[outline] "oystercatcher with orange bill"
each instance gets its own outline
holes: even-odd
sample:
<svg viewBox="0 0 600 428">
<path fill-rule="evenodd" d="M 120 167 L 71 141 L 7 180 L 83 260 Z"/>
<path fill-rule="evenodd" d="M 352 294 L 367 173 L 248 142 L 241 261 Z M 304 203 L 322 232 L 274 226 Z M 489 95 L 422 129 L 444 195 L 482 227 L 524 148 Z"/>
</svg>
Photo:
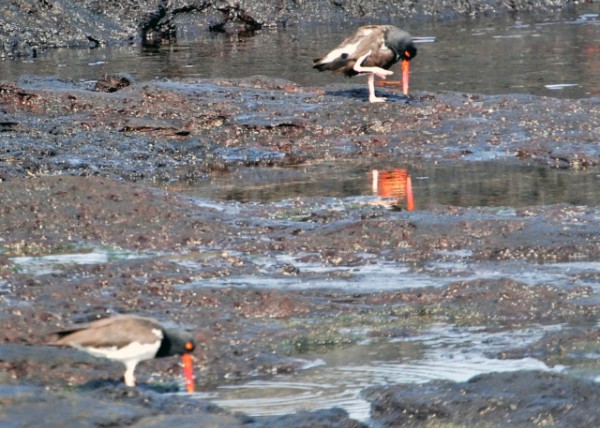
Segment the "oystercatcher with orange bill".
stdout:
<svg viewBox="0 0 600 428">
<path fill-rule="evenodd" d="M 193 374 L 191 352 L 196 348 L 190 333 L 163 328 L 155 319 L 131 315 L 120 315 L 114 317 L 98 320 L 86 325 L 55 333 L 59 337 L 51 344 L 66 346 L 70 346 L 88 353 L 96 357 L 102 357 L 123 363 L 126 369 L 124 376 L 126 385 L 131 387 L 135 386 L 135 379 L 134 370 L 139 362 L 146 360 L 176 355 L 182 355 L 186 385 L 188 392 L 193 392 Z"/>
<path fill-rule="evenodd" d="M 417 54 L 417 50 L 409 33 L 391 25 L 370 25 L 360 27 L 355 34 L 347 38 L 337 47 L 323 57 L 315 60 L 313 67 L 320 71 L 329 70 L 342 73 L 350 77 L 359 74 L 366 74 L 368 78 L 369 102 L 385 102 L 385 98 L 376 96 L 374 92 L 375 78 L 385 79 L 394 73 L 388 69 L 400 60 L 402 61 L 402 72 L 403 92 L 407 97 L 409 93 L 409 84 L 410 62 Z"/>
</svg>

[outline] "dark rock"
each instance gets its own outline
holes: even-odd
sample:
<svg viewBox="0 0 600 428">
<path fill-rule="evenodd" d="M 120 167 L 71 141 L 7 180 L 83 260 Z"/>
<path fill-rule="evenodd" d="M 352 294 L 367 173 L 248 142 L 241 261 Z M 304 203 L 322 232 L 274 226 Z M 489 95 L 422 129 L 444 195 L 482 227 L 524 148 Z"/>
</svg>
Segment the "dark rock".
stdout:
<svg viewBox="0 0 600 428">
<path fill-rule="evenodd" d="M 248 427 L 238 418 L 233 416 L 211 415 L 205 415 L 192 414 L 188 415 L 159 415 L 147 417 L 130 426 L 133 428 L 162 428 L 166 427 L 193 428 L 203 427 L 210 428 L 229 427 L 233 428 L 238 427 Z"/>
<path fill-rule="evenodd" d="M 230 162 L 240 162 L 246 164 L 253 164 L 281 159 L 285 157 L 284 153 L 259 149 L 260 148 L 247 147 L 249 148 L 220 148 L 215 150 L 214 154 L 225 161 Z"/>
<path fill-rule="evenodd" d="M 143 417 L 152 415 L 150 411 L 143 408 L 115 402 L 109 402 L 78 394 L 53 393 L 41 388 L 0 385 L 0 405 L 3 410 L 2 425 L 7 428 L 29 426 L 60 426 L 64 428 L 77 427 L 122 426 L 128 426 Z"/>
<path fill-rule="evenodd" d="M 364 395 L 372 404 L 372 419 L 385 427 L 410 426 L 421 426 L 433 423 L 443 425 L 504 427 L 557 426 L 569 427 L 600 426 L 600 415 L 589 411 L 589 407 L 600 399 L 600 387 L 597 383 L 555 373 L 531 371 L 527 372 L 495 373 L 477 376 L 469 381 L 460 383 L 446 382 L 432 382 L 420 385 L 402 385 L 370 388 Z"/>
<path fill-rule="evenodd" d="M 123 88 L 131 85 L 134 81 L 130 75 L 126 74 L 112 74 L 108 75 L 105 75 L 100 79 L 96 82 L 95 90 L 99 92 L 108 92 L 110 93 L 115 92 Z"/>
<path fill-rule="evenodd" d="M 365 424 L 349 418 L 347 412 L 339 408 L 331 408 L 333 409 L 322 410 L 311 412 L 304 411 L 293 414 L 279 416 L 275 416 L 263 418 L 256 418 L 256 422 L 244 425 L 253 428 L 284 427 L 289 428 L 325 428 L 329 427 L 344 428 L 366 428 Z"/>
</svg>

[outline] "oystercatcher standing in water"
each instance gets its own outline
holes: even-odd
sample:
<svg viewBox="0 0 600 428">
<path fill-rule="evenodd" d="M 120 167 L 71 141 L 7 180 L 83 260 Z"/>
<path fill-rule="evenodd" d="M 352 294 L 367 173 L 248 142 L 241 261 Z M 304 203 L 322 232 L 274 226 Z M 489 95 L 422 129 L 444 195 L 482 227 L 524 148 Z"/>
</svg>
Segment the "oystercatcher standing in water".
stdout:
<svg viewBox="0 0 600 428">
<path fill-rule="evenodd" d="M 138 363 L 145 360 L 175 355 L 182 355 L 184 370 L 188 392 L 193 392 L 193 379 L 191 353 L 195 348 L 194 341 L 189 333 L 164 328 L 155 319 L 129 315 L 121 315 L 96 321 L 86 325 L 55 333 L 59 338 L 52 343 L 56 345 L 68 345 L 98 357 L 102 357 L 123 363 L 126 368 L 124 376 L 126 385 L 133 387 L 135 383 L 134 371 Z"/>
<path fill-rule="evenodd" d="M 384 79 L 394 73 L 388 69 L 398 61 L 402 60 L 402 71 L 403 93 L 408 96 L 409 92 L 409 83 L 410 61 L 417 55 L 417 50 L 409 33 L 391 25 L 370 25 L 360 27 L 355 34 L 347 38 L 336 48 L 320 59 L 315 59 L 313 67 L 321 71 L 329 70 L 342 73 L 350 77 L 359 74 L 366 74 L 368 78 L 369 102 L 384 102 L 386 98 L 376 97 L 374 89 L 374 82 L 375 76 Z"/>
</svg>

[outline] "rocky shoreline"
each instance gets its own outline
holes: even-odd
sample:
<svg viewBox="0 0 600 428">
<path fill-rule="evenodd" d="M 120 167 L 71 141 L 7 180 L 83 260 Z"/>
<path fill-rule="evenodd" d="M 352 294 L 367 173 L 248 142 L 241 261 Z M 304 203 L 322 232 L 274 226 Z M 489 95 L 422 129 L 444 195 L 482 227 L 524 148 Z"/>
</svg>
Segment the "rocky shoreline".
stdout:
<svg viewBox="0 0 600 428">
<path fill-rule="evenodd" d="M 493 330 L 533 324 L 568 326 L 531 347 L 518 347 L 495 358 L 535 357 L 552 366 L 585 364 L 572 357 L 583 346 L 591 352 L 597 347 L 598 306 L 593 285 L 598 273 L 574 274 L 572 288 L 558 288 L 550 284 L 531 286 L 508 278 L 457 280 L 439 288 L 352 294 L 328 290 L 298 291 L 200 287 L 192 285 L 244 275 L 267 281 L 292 275 L 300 281 L 318 281 L 321 276 L 276 261 L 279 256 L 326 266 L 321 280 L 351 278 L 351 271 L 379 260 L 406 264 L 417 271 L 458 251 L 468 264 L 491 263 L 499 269 L 506 263 L 528 263 L 541 270 L 545 264 L 598 260 L 600 252 L 598 209 L 565 205 L 524 208 L 511 213 L 451 207 L 412 213 L 344 202 L 344 210 L 323 208 L 332 202 L 306 199 L 296 203 L 231 206 L 226 202 L 204 206 L 164 188 L 199 182 L 212 175 L 254 166 L 290 166 L 327 159 L 338 160 L 395 158 L 398 162 L 466 162 L 492 151 L 499 161 L 529 162 L 575 169 L 598 165 L 599 100 L 563 100 L 532 96 L 417 93 L 411 102 L 398 95 L 376 110 L 361 100 L 362 84 L 313 89 L 277 79 L 252 79 L 143 82 L 104 91 L 54 79 L 1 84 L 0 195 L 0 281 L 2 300 L 0 359 L 3 409 L 10 422 L 42 417 L 51 406 L 72 417 L 63 426 L 81 426 L 82 412 L 91 427 L 106 424 L 152 426 L 173 422 L 196 427 L 200 420 L 218 426 L 362 426 L 339 409 L 267 419 L 232 415 L 208 403 L 162 392 L 177 390 L 169 381 L 150 382 L 133 391 L 119 385 L 120 367 L 70 351 L 45 347 L 49 332 L 108 313 L 137 313 L 165 319 L 194 331 L 201 345 L 196 352 L 199 391 L 262 376 L 300 371 L 302 354 L 355 344 L 361 337 L 344 331 L 354 324 L 375 338 L 409 337 L 434 322 L 474 325 Z M 432 399 L 412 401 L 400 392 L 420 391 L 422 387 L 405 385 L 369 391 L 374 420 L 381 425 L 447 423 L 478 420 L 491 426 L 525 426 L 552 421 L 555 426 L 593 426 L 600 416 L 585 404 L 600 388 L 594 383 L 569 374 L 535 372 L 520 375 L 518 384 L 504 374 L 490 374 L 464 384 L 439 383 Z M 134 252 L 92 264 L 66 264 L 42 274 L 20 268 L 15 258 L 92 251 Z M 145 362 L 168 379 L 180 372 L 176 360 Z M 442 399 L 460 387 L 472 391 L 463 401 Z M 539 402 L 540 390 L 552 388 L 557 398 Z M 93 416 L 86 412 L 90 402 L 101 403 Z M 266 266 L 258 265 L 255 258 L 273 260 Z"/>
<path fill-rule="evenodd" d="M 563 168 L 574 173 L 598 168 L 600 161 L 600 99 L 573 100 L 534 96 L 415 92 L 410 100 L 386 88 L 389 102 L 375 108 L 364 101 L 366 92 L 363 84 L 340 84 L 316 88 L 272 78 L 163 80 L 133 83 L 127 76 L 112 75 L 93 83 L 30 77 L 0 84 L 0 410 L 5 426 L 59 425 L 63 427 L 130 426 L 358 427 L 433 426 L 597 426 L 600 421 L 597 375 L 600 365 L 599 300 L 600 208 L 566 204 L 501 209 L 442 206 L 409 212 L 338 198 L 298 198 L 276 203 L 201 202 L 179 190 L 240 169 L 270 167 L 290 168 L 327 161 L 339 163 L 358 161 L 461 165 L 482 160 Z M 199 345 L 195 352 L 197 390 L 209 394 L 222 386 L 302 372 L 307 359 L 367 342 L 409 341 L 438 324 L 493 333 L 543 329 L 539 339 L 487 351 L 484 356 L 503 362 L 534 359 L 547 369 L 483 374 L 463 382 L 440 381 L 368 387 L 361 394 L 371 405 L 371 420 L 359 422 L 338 408 L 278 416 L 253 417 L 225 410 L 201 398 L 179 393 L 180 368 L 175 358 L 143 362 L 138 369 L 139 388 L 127 388 L 121 383 L 122 367 L 72 350 L 47 346 L 50 332 L 118 312 L 148 315 L 192 331 Z M 35 5 L 8 1 L 0 34 L 25 13 L 32 19 L 45 12 L 44 36 L 35 28 L 3 45 L 4 57 L 36 54 L 37 49 L 142 41 L 141 23 L 157 16 L 170 31 L 191 20 L 204 30 L 218 22 L 229 31 L 226 13 L 248 16 L 261 25 L 281 25 L 299 10 L 327 20 L 345 10 L 350 19 L 369 19 L 377 14 L 378 2 L 231 3 L 227 2 L 122 2 L 108 13 L 96 2 L 40 2 Z M 399 9 L 412 7 L 416 16 L 475 13 L 573 6 L 565 1 L 459 2 L 397 2 Z M 406 286 L 373 291 L 327 288 L 334 282 L 352 283 L 363 270 L 375 275 L 389 265 L 407 269 L 395 279 Z M 413 286 L 410 274 L 428 275 L 443 286 Z M 280 288 L 268 285 L 290 280 L 324 287 Z M 53 256 L 94 255 L 93 262 L 76 263 Z M 235 287 L 236 278 L 252 278 L 256 287 Z M 72 25 L 82 13 L 86 17 L 74 32 Z M 105 16 L 93 29 L 84 23 Z M 73 21 L 57 19 L 66 10 Z"/>
</svg>

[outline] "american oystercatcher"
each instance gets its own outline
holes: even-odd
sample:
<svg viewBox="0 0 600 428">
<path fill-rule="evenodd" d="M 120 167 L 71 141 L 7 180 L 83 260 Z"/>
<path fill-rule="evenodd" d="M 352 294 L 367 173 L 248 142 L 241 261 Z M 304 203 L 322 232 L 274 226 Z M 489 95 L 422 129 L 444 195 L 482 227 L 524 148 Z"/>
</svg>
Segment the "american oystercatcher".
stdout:
<svg viewBox="0 0 600 428">
<path fill-rule="evenodd" d="M 360 27 L 355 34 L 345 39 L 340 45 L 323 57 L 315 60 L 313 67 L 320 71 L 329 70 L 342 73 L 350 77 L 359 74 L 366 74 L 368 78 L 369 102 L 384 102 L 385 98 L 375 96 L 374 85 L 375 76 L 384 79 L 394 73 L 387 69 L 402 59 L 402 72 L 403 92 L 407 97 L 409 92 L 409 83 L 410 61 L 417 55 L 417 50 L 409 33 L 391 25 L 369 25 Z"/>
<path fill-rule="evenodd" d="M 134 371 L 138 363 L 145 360 L 175 355 L 182 355 L 186 385 L 188 392 L 193 392 L 193 374 L 191 353 L 195 348 L 194 341 L 189 333 L 164 328 L 155 319 L 129 315 L 122 315 L 99 320 L 86 325 L 54 333 L 59 337 L 51 344 L 66 346 L 71 346 L 97 357 L 102 357 L 112 360 L 122 362 L 126 368 L 124 376 L 126 385 L 135 387 L 135 378 Z"/>
</svg>

